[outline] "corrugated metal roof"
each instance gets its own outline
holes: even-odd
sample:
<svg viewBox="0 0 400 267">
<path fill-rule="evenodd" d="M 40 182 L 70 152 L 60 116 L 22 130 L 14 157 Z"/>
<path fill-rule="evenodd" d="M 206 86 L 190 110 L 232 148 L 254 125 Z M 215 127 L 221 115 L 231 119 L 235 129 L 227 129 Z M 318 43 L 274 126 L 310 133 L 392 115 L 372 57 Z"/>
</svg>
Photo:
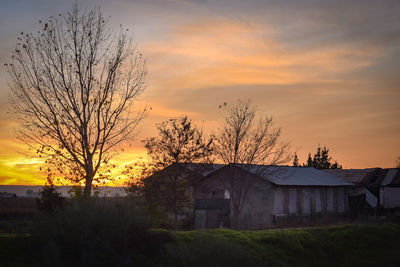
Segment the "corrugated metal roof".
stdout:
<svg viewBox="0 0 400 267">
<path fill-rule="evenodd" d="M 191 171 L 195 172 L 202 175 L 202 176 L 206 176 L 212 173 L 222 167 L 227 166 L 224 164 L 214 164 L 196 163 L 184 163 L 186 164 L 181 164 Z"/>
<path fill-rule="evenodd" d="M 397 170 L 397 174 L 396 175 L 393 179 L 389 185 L 392 186 L 399 186 L 400 184 L 400 170 L 399 168 L 395 169 Z"/>
<path fill-rule="evenodd" d="M 389 169 L 384 178 L 381 184 L 381 185 L 385 185 L 384 186 L 389 184 L 392 183 L 393 179 L 396 175 L 398 171 L 397 169 Z"/>
<path fill-rule="evenodd" d="M 370 192 L 370 191 L 366 189 L 366 200 L 368 204 L 372 207 L 377 207 L 378 201 L 378 200 L 375 195 Z"/>
<path fill-rule="evenodd" d="M 236 165 L 239 167 L 257 176 L 265 179 L 277 185 L 288 186 L 350 186 L 355 185 L 331 174 L 318 170 L 314 168 L 304 167 L 274 166 L 254 165 Z"/>
<path fill-rule="evenodd" d="M 325 170 L 321 170 L 321 171 L 334 175 L 343 179 L 348 182 L 358 184 L 362 183 L 365 178 L 369 175 L 376 171 L 376 169 L 323 169 Z"/>
<path fill-rule="evenodd" d="M 349 182 L 352 182 L 360 186 L 377 185 L 387 186 L 394 185 L 398 182 L 400 176 L 399 169 L 388 169 L 374 168 L 372 169 L 338 169 L 332 170 L 333 169 L 323 170 L 322 171 L 332 174 L 345 180 Z"/>
</svg>

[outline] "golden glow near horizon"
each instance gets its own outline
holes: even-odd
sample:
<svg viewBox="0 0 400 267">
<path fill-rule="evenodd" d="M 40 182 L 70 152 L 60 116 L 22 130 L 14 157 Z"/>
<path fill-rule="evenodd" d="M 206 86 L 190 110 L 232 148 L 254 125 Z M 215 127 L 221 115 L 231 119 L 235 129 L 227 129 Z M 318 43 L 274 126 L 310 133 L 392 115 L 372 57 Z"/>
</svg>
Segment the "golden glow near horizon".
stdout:
<svg viewBox="0 0 400 267">
<path fill-rule="evenodd" d="M 139 140 L 156 134 L 155 123 L 177 116 L 189 115 L 198 126 L 209 132 L 216 132 L 222 121 L 218 105 L 224 102 L 233 102 L 240 98 L 251 98 L 261 112 L 273 115 L 277 126 L 282 126 L 284 138 L 290 141 L 301 162 L 306 160 L 308 152 L 314 153 L 318 144 L 327 145 L 331 150 L 331 155 L 346 168 L 393 167 L 400 152 L 400 76 L 397 72 L 400 68 L 400 2 L 386 1 L 321 1 L 295 0 L 285 3 L 262 1 L 239 1 L 217 0 L 208 2 L 179 0 L 131 1 L 118 0 L 113 2 L 84 0 L 81 4 L 85 6 L 100 4 L 103 14 L 111 16 L 111 27 L 117 29 L 120 23 L 134 31 L 139 50 L 145 54 L 149 74 L 147 90 L 141 98 L 141 105 L 152 106 L 152 110 L 140 126 L 140 130 L 134 142 L 125 145 L 124 150 L 114 160 L 119 167 L 114 172 L 117 177 L 124 165 L 145 159 L 146 151 Z M 8 92 L 6 71 L 2 68 L 0 75 L 0 184 L 44 184 L 45 178 L 39 171 L 40 162 L 35 159 L 27 159 L 22 153 L 25 147 L 15 142 L 13 128 L 15 119 L 8 113 Z M 40 0 L 34 3 L 27 1 L 9 1 L 2 5 L 0 35 L 0 60 L 7 61 L 19 31 L 35 31 L 34 22 L 70 8 L 70 4 L 59 1 Z"/>
</svg>

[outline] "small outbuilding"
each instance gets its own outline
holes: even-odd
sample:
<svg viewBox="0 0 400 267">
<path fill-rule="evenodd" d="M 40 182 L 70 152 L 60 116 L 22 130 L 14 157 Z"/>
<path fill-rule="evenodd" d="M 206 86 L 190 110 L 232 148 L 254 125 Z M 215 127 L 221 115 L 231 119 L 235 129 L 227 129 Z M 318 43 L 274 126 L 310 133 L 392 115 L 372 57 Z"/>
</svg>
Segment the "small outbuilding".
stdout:
<svg viewBox="0 0 400 267">
<path fill-rule="evenodd" d="M 0 193 L 0 198 L 4 198 L 8 199 L 13 198 L 17 198 L 17 195 L 15 193 L 1 192 Z"/>
<path fill-rule="evenodd" d="M 334 175 L 355 184 L 353 190 L 349 192 L 349 199 L 351 210 L 351 215 L 356 216 L 361 214 L 371 216 L 390 215 L 399 213 L 400 209 L 400 170 L 397 168 L 390 168 L 386 169 L 378 168 L 372 168 L 368 169 L 353 169 L 323 170 L 326 172 Z"/>
</svg>

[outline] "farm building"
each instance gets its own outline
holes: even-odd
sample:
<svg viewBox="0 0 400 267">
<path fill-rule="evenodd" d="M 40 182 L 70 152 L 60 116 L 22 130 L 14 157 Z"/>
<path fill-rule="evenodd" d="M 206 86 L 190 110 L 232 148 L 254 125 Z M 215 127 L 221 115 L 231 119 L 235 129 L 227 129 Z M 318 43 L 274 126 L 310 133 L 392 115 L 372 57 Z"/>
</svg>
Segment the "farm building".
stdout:
<svg viewBox="0 0 400 267">
<path fill-rule="evenodd" d="M 400 208 L 400 170 L 395 168 L 388 169 L 374 168 L 369 169 L 357 169 L 335 170 L 323 170 L 326 172 L 334 175 L 355 184 L 353 190 L 349 192 L 349 199 L 352 213 L 362 213 L 367 214 L 367 212 L 371 215 L 382 215 L 386 214 L 390 215 L 394 212 L 398 212 Z"/>
<path fill-rule="evenodd" d="M 197 182 L 211 173 L 224 166 L 221 164 L 192 164 L 182 163 L 180 164 L 174 163 L 144 179 L 145 189 L 142 193 L 148 204 L 153 208 L 161 208 L 165 211 L 168 218 L 175 221 L 174 224 L 179 223 L 179 221 L 184 224 L 188 217 L 192 217 L 194 204 L 193 191 Z"/>
<path fill-rule="evenodd" d="M 291 225 L 315 223 L 334 223 L 342 220 L 349 210 L 348 192 L 353 190 L 354 184 L 336 176 L 314 168 L 279 166 L 249 165 L 231 164 L 227 165 L 219 164 L 174 164 L 147 178 L 151 180 L 156 179 L 168 179 L 172 177 L 176 177 L 187 185 L 186 191 L 189 201 L 183 206 L 185 211 L 178 218 L 183 219 L 189 214 L 193 214 L 193 228 L 198 229 L 225 227 L 233 227 L 241 229 L 257 229 L 271 227 L 278 225 Z"/>
<path fill-rule="evenodd" d="M 17 198 L 17 195 L 15 193 L 1 192 L 0 193 L 0 198 Z"/>
<path fill-rule="evenodd" d="M 335 176 L 312 168 L 277 166 L 245 165 L 231 164 L 220 168 L 197 181 L 193 188 L 194 208 L 194 224 L 196 229 L 223 227 L 236 225 L 237 229 L 256 229 L 288 224 L 300 224 L 312 222 L 337 222 L 348 210 L 347 190 L 354 185 Z"/>
</svg>

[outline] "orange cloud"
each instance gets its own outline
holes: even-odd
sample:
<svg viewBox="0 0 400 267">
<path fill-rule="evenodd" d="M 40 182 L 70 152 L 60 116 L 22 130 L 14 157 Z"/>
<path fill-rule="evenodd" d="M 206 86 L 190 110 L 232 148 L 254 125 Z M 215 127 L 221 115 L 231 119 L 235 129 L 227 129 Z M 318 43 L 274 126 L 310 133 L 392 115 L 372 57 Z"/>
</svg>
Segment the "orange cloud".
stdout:
<svg viewBox="0 0 400 267">
<path fill-rule="evenodd" d="M 337 80 L 337 75 L 353 71 L 370 66 L 381 53 L 376 47 L 365 45 L 369 48 L 361 50 L 355 45 L 339 45 L 306 51 L 302 49 L 288 48 L 285 44 L 278 41 L 275 32 L 266 25 L 253 25 L 236 21 L 208 19 L 203 21 L 177 27 L 168 39 L 150 43 L 144 45 L 144 49 L 149 56 L 150 70 L 157 79 L 153 84 L 157 87 L 170 88 L 174 90 L 184 90 L 214 86 L 248 84 L 293 84 L 312 81 L 314 82 L 333 81 Z"/>
<path fill-rule="evenodd" d="M 400 147 L 398 136 L 399 128 L 398 84 L 381 76 L 372 82 L 367 74 L 352 75 L 372 66 L 388 53 L 384 47 L 367 42 L 345 42 L 346 38 L 328 44 L 296 45 L 296 41 L 309 42 L 301 38 L 318 37 L 326 30 L 322 20 L 317 26 L 313 19 L 303 26 L 296 24 L 295 29 L 304 30 L 299 34 L 293 34 L 290 39 L 281 39 L 282 28 L 266 21 L 256 21 L 251 18 L 241 20 L 210 15 L 207 11 L 207 15 L 169 22 L 166 28 L 149 25 L 150 29 L 166 29 L 170 31 L 141 40 L 140 46 L 146 56 L 149 72 L 148 87 L 142 98 L 152 106 L 152 110 L 140 126 L 140 131 L 133 142 L 123 145 L 123 151 L 113 159 L 117 166 L 112 175 L 120 178 L 126 164 L 132 164 L 146 159 L 146 152 L 139 140 L 156 135 L 155 123 L 177 116 L 189 115 L 200 128 L 205 119 L 204 130 L 216 130 L 222 119 L 216 107 L 224 101 L 231 101 L 238 98 L 252 98 L 261 111 L 266 111 L 275 116 L 277 126 L 283 126 L 284 135 L 298 151 L 302 161 L 320 143 L 330 147 L 334 157 L 347 167 L 392 166 Z M 12 128 L 15 124 L 14 119 L 9 116 L 0 118 L 0 184 L 43 184 L 45 180 L 39 169 L 40 161 L 30 161 L 20 154 L 26 147 L 14 142 Z M 119 180 L 114 184 L 121 185 L 125 181 Z M 313 24 L 317 29 L 308 30 Z"/>
</svg>

